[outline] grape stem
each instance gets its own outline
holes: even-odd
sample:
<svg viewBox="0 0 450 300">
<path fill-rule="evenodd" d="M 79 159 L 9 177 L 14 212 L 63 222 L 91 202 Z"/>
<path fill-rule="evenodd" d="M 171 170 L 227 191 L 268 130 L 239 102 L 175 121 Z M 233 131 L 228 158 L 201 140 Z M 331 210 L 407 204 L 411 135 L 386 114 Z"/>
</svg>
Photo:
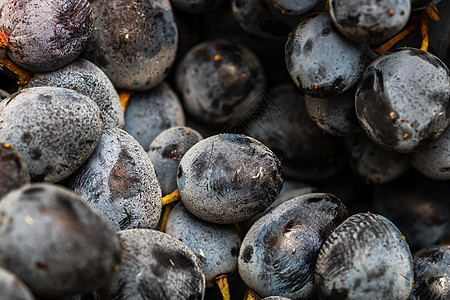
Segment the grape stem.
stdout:
<svg viewBox="0 0 450 300">
<path fill-rule="evenodd" d="M 167 204 L 169 205 L 164 206 L 164 212 L 161 219 L 161 222 L 159 230 L 160 232 L 164 232 L 166 227 L 168 218 L 173 207 L 173 205 L 171 204 Z"/>
<path fill-rule="evenodd" d="M 260 300 L 260 297 L 250 289 L 248 288 L 244 297 L 244 300 Z"/>
<path fill-rule="evenodd" d="M 175 201 L 180 200 L 180 196 L 179 191 L 177 188 L 175 191 L 167 195 L 162 198 L 162 205 L 164 206 Z"/>
<path fill-rule="evenodd" d="M 13 73 L 18 79 L 18 84 L 20 85 L 24 85 L 28 83 L 32 76 L 32 73 L 20 67 L 8 59 L 4 58 L 0 58 L 0 69 L 5 69 L 5 68 Z"/>
<path fill-rule="evenodd" d="M 119 98 L 122 105 L 123 111 L 127 110 L 126 109 L 127 104 L 129 100 L 129 99 L 133 93 L 134 92 L 130 91 L 121 90 L 119 91 L 118 92 Z"/>
<path fill-rule="evenodd" d="M 229 284 L 228 283 L 227 277 L 226 275 L 222 275 L 215 278 L 215 282 L 216 282 L 221 292 L 223 299 L 224 300 L 230 300 Z"/>
<path fill-rule="evenodd" d="M 413 16 L 411 19 L 410 23 L 407 28 L 403 30 L 377 49 L 374 49 L 375 52 L 380 55 L 386 52 L 392 48 L 395 44 L 404 38 L 414 30 L 418 25 L 421 18 Z"/>
<path fill-rule="evenodd" d="M 9 39 L 5 32 L 2 30 L 0 30 L 0 49 L 5 49 L 9 44 Z"/>
<path fill-rule="evenodd" d="M 427 7 L 423 13 L 419 16 L 412 16 L 409 25 L 402 31 L 378 48 L 373 50 L 378 54 L 382 54 L 391 49 L 394 45 L 405 37 L 418 27 L 420 23 L 421 27 L 422 42 L 421 49 L 427 52 L 429 43 L 428 30 L 428 18 L 431 18 L 434 22 L 438 22 L 440 19 L 438 10 L 435 4 L 434 6 Z"/>
</svg>

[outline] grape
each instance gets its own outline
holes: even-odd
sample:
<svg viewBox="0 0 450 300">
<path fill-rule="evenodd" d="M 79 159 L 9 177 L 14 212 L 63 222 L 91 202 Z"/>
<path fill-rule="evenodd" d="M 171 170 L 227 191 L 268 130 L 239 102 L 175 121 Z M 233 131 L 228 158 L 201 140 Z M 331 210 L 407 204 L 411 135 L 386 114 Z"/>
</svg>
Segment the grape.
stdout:
<svg viewBox="0 0 450 300">
<path fill-rule="evenodd" d="M 10 97 L 11 96 L 10 93 L 7 92 L 3 90 L 0 90 L 0 102 L 5 99 Z"/>
<path fill-rule="evenodd" d="M 260 142 L 250 137 L 233 134 L 220 134 L 200 141 L 188 150 L 181 160 L 178 171 L 178 186 L 181 199 L 188 210 L 199 218 L 212 223 L 226 224 L 244 221 L 256 213 L 261 212 L 274 201 L 281 189 L 283 182 L 280 163 L 276 156 L 265 146 Z"/>
<path fill-rule="evenodd" d="M 39 72 L 52 71 L 60 68 L 70 63 L 81 53 L 86 46 L 93 27 L 90 4 L 87 0 L 68 0 L 48 1 L 44 2 L 39 0 L 7 0 L 0 11 L 0 24 L 3 32 L 8 40 L 7 49 L 8 56 L 16 63 L 26 69 Z"/>
<path fill-rule="evenodd" d="M 283 168 L 283 172 L 287 178 L 302 180 L 314 180 L 323 179 L 331 176 L 340 170 L 343 162 L 341 141 L 334 137 L 325 134 L 310 120 L 305 107 L 304 95 L 291 84 L 282 84 L 272 88 L 263 100 L 259 115 L 255 114 L 245 126 L 247 134 L 254 137 L 262 142 L 281 158 Z"/>
<path fill-rule="evenodd" d="M 316 188 L 308 186 L 296 189 L 284 193 L 280 193 L 280 194 L 273 203 L 262 212 L 254 215 L 247 220 L 241 223 L 241 227 L 247 232 L 253 224 L 259 219 L 275 208 L 289 200 L 303 195 L 312 193 L 319 192 Z"/>
<path fill-rule="evenodd" d="M 59 297 L 88 292 L 94 289 L 103 287 L 109 283 L 115 269 L 119 262 L 121 249 L 117 237 L 106 221 L 97 214 L 87 203 L 74 193 L 57 185 L 39 183 L 25 186 L 10 193 L 1 200 L 0 205 L 1 224 L 0 229 L 0 266 L 8 269 L 16 274 L 31 290 L 37 297 Z"/>
<path fill-rule="evenodd" d="M 245 118 L 245 114 L 252 110 L 257 104 L 265 87 L 265 74 L 257 57 L 244 46 L 224 40 L 215 40 L 201 43 L 189 51 L 177 67 L 175 78 L 176 85 L 182 95 L 184 108 L 194 117 L 204 122 L 223 125 L 235 118 Z"/>
<path fill-rule="evenodd" d="M 450 245 L 438 245 L 421 250 L 414 255 L 414 269 L 415 277 L 414 284 L 410 299 L 412 300 L 427 299 L 431 299 L 442 300 L 450 298 Z"/>
<path fill-rule="evenodd" d="M 330 234 L 320 250 L 317 261 L 315 272 L 315 280 L 318 294 L 320 299 L 340 298 L 347 299 L 407 299 L 411 291 L 413 280 L 413 264 L 411 254 L 407 244 L 402 237 L 401 232 L 385 217 L 375 214 L 356 214 L 346 220 Z"/>
<path fill-rule="evenodd" d="M 119 271 L 113 279 L 111 295 L 111 299 L 175 299 L 198 300 L 203 299 L 205 291 L 205 276 L 202 271 L 199 260 L 191 250 L 184 244 L 170 235 L 149 229 L 132 229 L 119 232 L 118 234 L 123 251 L 122 259 Z"/>
<path fill-rule="evenodd" d="M 348 152 L 348 156 L 349 164 L 353 172 L 358 176 L 367 181 L 375 183 L 384 183 L 392 181 L 402 176 L 410 167 L 409 161 L 407 155 L 386 150 L 373 143 L 365 134 L 360 134 L 346 137 L 345 142 Z"/>
<path fill-rule="evenodd" d="M 83 166 L 78 169 L 68 180 L 67 186 L 81 196 L 104 216 L 116 231 L 134 228 L 155 228 L 160 217 L 162 206 L 162 198 L 160 185 L 157 179 L 153 165 L 144 150 L 135 139 L 119 128 L 109 128 L 105 129 L 98 146 Z"/>
<path fill-rule="evenodd" d="M 438 180 L 450 180 L 450 130 L 448 127 L 447 130 L 434 142 L 427 146 L 423 149 L 415 152 L 410 155 L 411 160 L 411 165 L 418 171 L 424 175 L 430 178 Z"/>
<path fill-rule="evenodd" d="M 442 0 L 411 0 L 412 11 L 413 10 L 418 10 L 423 9 L 430 6 L 438 4 Z"/>
<path fill-rule="evenodd" d="M 450 201 L 448 195 L 448 182 L 444 181 L 436 181 L 428 179 L 413 172 L 409 172 L 398 180 L 387 184 L 377 185 L 373 186 L 372 198 L 373 200 L 372 209 L 378 213 L 382 214 L 391 220 L 401 231 L 405 236 L 411 249 L 419 249 L 431 246 L 431 245 L 449 240 L 450 236 Z"/>
<path fill-rule="evenodd" d="M 261 38 L 270 39 L 276 39 L 283 40 L 288 34 L 293 25 L 297 24 L 299 17 L 295 16 L 290 16 L 283 14 L 264 0 L 232 0 L 232 12 L 234 17 L 242 28 L 246 31 Z"/>
<path fill-rule="evenodd" d="M 74 172 L 89 156 L 94 150 L 100 139 L 103 127 L 102 119 L 100 117 L 100 110 L 93 100 L 72 90 L 54 87 L 36 87 L 25 89 L 0 103 L 0 140 L 9 143 L 22 154 L 28 166 L 32 181 L 39 181 L 56 182 L 62 180 Z"/>
<path fill-rule="evenodd" d="M 15 275 L 9 271 L 5 269 L 0 267 L 0 286 L 1 296 L 0 294 L 1 299 L 10 300 L 33 300 L 35 299 L 33 295 L 27 286 Z"/>
<path fill-rule="evenodd" d="M 318 253 L 320 248 L 329 234 L 346 218 L 347 214 L 345 207 L 340 200 L 329 194 L 311 193 L 290 200 L 280 205 L 258 220 L 249 230 L 242 243 L 238 261 L 239 273 L 246 284 L 254 291 L 262 296 L 276 295 L 296 299 L 306 299 L 313 298 L 315 294 L 314 283 L 314 270 Z"/>
<path fill-rule="evenodd" d="M 184 243 L 193 251 L 200 261 L 206 280 L 207 287 L 214 286 L 216 278 L 221 275 L 230 276 L 237 272 L 238 255 L 241 242 L 239 234 L 234 225 L 220 225 L 202 221 L 194 216 L 186 209 L 182 203 L 178 203 L 171 212 L 168 219 L 165 232 L 178 239 Z"/>
<path fill-rule="evenodd" d="M 269 4 L 270 3 L 284 14 L 292 14 L 296 15 L 305 13 L 311 10 L 317 5 L 318 5 L 320 1 L 318 0 L 306 0 L 308 1 L 300 0 L 268 0 Z"/>
<path fill-rule="evenodd" d="M 352 41 L 344 37 L 334 26 L 328 13 L 319 13 L 310 15 L 301 21 L 290 33 L 286 46 L 286 65 L 292 79 L 300 90 L 313 97 L 321 98 L 335 96 L 346 91 L 356 84 L 371 59 L 371 53 L 368 47 Z"/>
<path fill-rule="evenodd" d="M 22 155 L 13 147 L 6 143 L 0 142 L 0 179 L 1 177 L 0 186 L 0 199 L 7 194 L 7 193 L 28 183 L 30 183 L 30 178 L 27 165 Z"/>
<path fill-rule="evenodd" d="M 356 114 L 354 100 L 356 88 L 351 88 L 351 89 L 335 97 L 323 98 L 316 98 L 306 95 L 305 96 L 305 105 L 309 116 L 316 124 L 319 128 L 328 133 L 335 136 L 346 136 L 358 133 L 361 129 Z"/>
<path fill-rule="evenodd" d="M 377 44 L 385 41 L 397 33 L 407 24 L 411 10 L 411 0 L 348 0 L 346 1 L 330 0 L 330 15 L 334 23 L 340 32 L 348 38 L 359 43 L 368 44 Z"/>
<path fill-rule="evenodd" d="M 104 123 L 109 126 L 121 128 L 124 126 L 124 119 L 122 106 L 117 93 L 108 77 L 94 64 L 84 59 L 80 58 L 70 64 L 62 68 L 52 72 L 39 73 L 35 73 L 28 84 L 25 87 L 53 86 L 71 89 L 89 97 L 99 106 L 101 114 L 104 116 Z"/>
<path fill-rule="evenodd" d="M 92 9 L 95 19 L 93 32 L 83 56 L 98 66 L 110 79 L 116 88 L 141 91 L 148 90 L 162 82 L 168 74 L 175 58 L 177 48 L 178 32 L 169 0 L 139 0 L 131 2 L 127 0 L 97 0 L 92 2 Z"/>
<path fill-rule="evenodd" d="M 228 1 L 226 2 L 216 9 L 203 16 L 201 25 L 203 33 L 203 39 L 206 40 L 225 39 L 232 42 L 241 44 L 249 48 L 253 52 L 262 60 L 278 60 L 283 59 L 285 39 L 268 39 L 257 36 L 246 31 L 241 27 L 232 14 L 232 8 Z M 278 64 L 278 69 L 284 69 L 279 66 Z"/>
<path fill-rule="evenodd" d="M 185 122 L 183 108 L 177 96 L 170 86 L 165 81 L 156 87 L 148 91 L 133 94 L 128 101 L 125 112 L 125 130 L 137 140 L 147 152 L 150 144 L 156 136 L 166 129 L 176 126 L 183 126 Z"/>
<path fill-rule="evenodd" d="M 378 57 L 368 66 L 358 87 L 355 98 L 356 113 L 365 133 L 377 144 L 389 150 L 404 153 L 414 152 L 436 140 L 445 130 L 450 123 L 449 113 L 450 81 L 449 70 L 440 60 L 430 53 L 415 48 L 398 48 Z"/>
<path fill-rule="evenodd" d="M 182 126 L 178 126 L 167 129 L 159 134 L 150 145 L 149 150 L 147 153 L 155 168 L 155 171 L 161 185 L 162 194 L 165 195 L 169 194 L 177 188 L 177 173 L 179 162 L 189 148 L 201 140 L 202 140 L 202 136 L 196 131 L 191 128 Z"/>
</svg>

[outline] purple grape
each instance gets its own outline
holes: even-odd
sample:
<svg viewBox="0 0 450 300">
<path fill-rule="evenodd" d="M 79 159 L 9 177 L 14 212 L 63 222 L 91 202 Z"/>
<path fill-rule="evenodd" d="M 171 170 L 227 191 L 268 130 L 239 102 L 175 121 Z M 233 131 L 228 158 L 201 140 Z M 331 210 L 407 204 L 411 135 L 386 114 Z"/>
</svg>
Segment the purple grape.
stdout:
<svg viewBox="0 0 450 300">
<path fill-rule="evenodd" d="M 39 183 L 25 186 L 8 194 L 0 201 L 0 265 L 14 272 L 32 291 L 36 296 L 45 297 L 59 297 L 89 292 L 95 289 L 101 288 L 109 283 L 119 262 L 121 249 L 117 237 L 106 221 L 102 218 L 82 199 L 72 192 L 57 185 Z"/>
<path fill-rule="evenodd" d="M 286 65 L 292 79 L 300 90 L 313 97 L 317 97 L 322 98 L 335 96 L 348 90 L 357 83 L 364 70 L 371 60 L 371 51 L 369 47 L 350 40 L 343 36 L 335 27 L 328 13 L 320 13 L 310 15 L 301 21 L 290 33 L 286 46 Z"/>
<path fill-rule="evenodd" d="M 188 149 L 204 138 L 196 131 L 188 127 L 180 126 L 176 127 L 172 127 L 160 133 L 152 142 L 147 153 L 155 168 L 156 174 L 161 185 L 162 194 L 166 195 L 171 193 L 177 189 L 177 172 L 179 163 Z"/>
<path fill-rule="evenodd" d="M 351 216 L 346 220 L 330 234 L 320 250 L 315 270 L 315 281 L 319 299 L 407 299 L 411 291 L 414 277 L 412 257 L 409 248 L 400 231 L 386 218 L 380 215 L 362 213 Z"/>
<path fill-rule="evenodd" d="M 168 74 L 174 61 L 177 48 L 178 34 L 177 28 L 169 0 L 137 0 L 131 2 L 127 0 L 97 0 L 92 2 L 92 9 L 95 20 L 92 34 L 83 56 L 98 66 L 110 79 L 116 88 L 140 91 L 148 90 L 162 82 Z"/>
<path fill-rule="evenodd" d="M 377 44 L 385 41 L 399 32 L 407 24 L 411 10 L 411 0 L 348 0 L 344 2 L 337 0 L 330 0 L 330 15 L 334 23 L 341 33 L 350 39 L 362 44 Z"/>
<path fill-rule="evenodd" d="M 114 278 L 112 285 L 111 299 L 115 300 L 124 299 L 173 299 L 200 300 L 204 298 L 205 288 L 205 278 L 199 260 L 188 247 L 177 239 L 165 233 L 149 229 L 132 229 L 119 232 L 118 234 L 123 253 L 119 271 Z"/>
<path fill-rule="evenodd" d="M 223 125 L 234 119 L 243 118 L 258 104 L 265 86 L 265 74 L 259 60 L 254 53 L 242 45 L 225 40 L 215 40 L 201 43 L 189 51 L 177 67 L 175 78 L 176 85 L 182 95 L 184 107 L 190 115 L 203 122 L 218 125 Z"/>
<path fill-rule="evenodd" d="M 183 126 L 185 122 L 185 118 L 183 108 L 178 97 L 169 85 L 165 81 L 156 87 L 148 91 L 136 93 L 131 96 L 127 104 L 125 112 L 125 130 L 139 142 L 143 148 L 147 151 L 152 140 L 163 131 L 174 126 Z"/>
<path fill-rule="evenodd" d="M 30 178 L 28 168 L 26 163 L 22 155 L 13 147 L 6 143 L 0 142 L 0 199 L 7 194 L 7 193 L 28 183 L 30 183 Z"/>
<path fill-rule="evenodd" d="M 411 48 L 398 48 L 380 56 L 371 63 L 364 72 L 362 79 L 358 86 L 355 98 L 356 113 L 365 133 L 376 143 L 386 149 L 403 153 L 409 153 L 419 150 L 434 141 L 443 133 L 450 123 L 449 109 L 450 85 L 450 71 L 437 57 L 423 50 Z"/>
<path fill-rule="evenodd" d="M 244 221 L 256 213 L 261 212 L 273 202 L 280 192 L 283 182 L 280 162 L 273 152 L 260 142 L 250 137 L 234 134 L 220 134 L 200 141 L 188 150 L 181 160 L 178 171 L 178 187 L 181 200 L 189 211 L 199 218 L 212 223 L 227 224 Z"/>
<path fill-rule="evenodd" d="M 52 72 L 39 73 L 35 73 L 25 88 L 44 86 L 52 86 L 64 88 L 68 88 L 87 96 L 93 100 L 99 107 L 104 120 L 105 125 L 114 127 L 123 128 L 124 124 L 124 114 L 122 106 L 117 93 L 108 77 L 94 64 L 84 59 L 80 58 L 65 67 Z"/>
<path fill-rule="evenodd" d="M 27 164 L 32 181 L 39 181 L 56 182 L 62 180 L 74 172 L 89 156 L 94 150 L 100 139 L 103 127 L 100 111 L 96 103 L 88 97 L 69 89 L 53 87 L 35 87 L 23 90 L 4 101 L 0 102 L 0 140 L 9 143 L 22 154 Z"/>
<path fill-rule="evenodd" d="M 68 64 L 79 56 L 86 46 L 93 27 L 90 4 L 87 0 L 54 0 L 45 2 L 38 0 L 7 0 L 0 11 L 0 25 L 7 40 L 7 54 L 16 63 L 26 69 L 33 71 L 42 72 L 55 70 Z"/>
</svg>

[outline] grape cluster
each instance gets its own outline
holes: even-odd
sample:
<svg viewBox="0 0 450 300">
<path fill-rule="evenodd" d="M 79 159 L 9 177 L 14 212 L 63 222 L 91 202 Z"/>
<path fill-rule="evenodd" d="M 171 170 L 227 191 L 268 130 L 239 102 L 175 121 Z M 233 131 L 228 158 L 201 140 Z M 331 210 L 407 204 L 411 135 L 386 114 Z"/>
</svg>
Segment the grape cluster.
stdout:
<svg viewBox="0 0 450 300">
<path fill-rule="evenodd" d="M 450 203 L 448 195 L 450 168 L 450 1 L 430 0 L 52 0 L 4 0 L 0 2 L 0 299 L 62 299 L 66 300 L 173 299 L 292 299 L 450 299 Z"/>
</svg>

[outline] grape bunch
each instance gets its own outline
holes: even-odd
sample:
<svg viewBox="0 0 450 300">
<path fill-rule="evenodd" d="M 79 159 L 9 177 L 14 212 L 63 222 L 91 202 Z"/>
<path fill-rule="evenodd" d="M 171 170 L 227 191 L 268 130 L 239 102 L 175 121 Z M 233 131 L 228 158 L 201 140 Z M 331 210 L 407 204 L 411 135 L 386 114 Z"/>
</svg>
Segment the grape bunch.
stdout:
<svg viewBox="0 0 450 300">
<path fill-rule="evenodd" d="M 403 300 L 450 299 L 450 86 L 450 0 L 110 0 L 1 0 L 0 5 L 0 299 L 118 300 L 123 299 L 249 300 L 258 299 L 396 299 Z"/>
</svg>

